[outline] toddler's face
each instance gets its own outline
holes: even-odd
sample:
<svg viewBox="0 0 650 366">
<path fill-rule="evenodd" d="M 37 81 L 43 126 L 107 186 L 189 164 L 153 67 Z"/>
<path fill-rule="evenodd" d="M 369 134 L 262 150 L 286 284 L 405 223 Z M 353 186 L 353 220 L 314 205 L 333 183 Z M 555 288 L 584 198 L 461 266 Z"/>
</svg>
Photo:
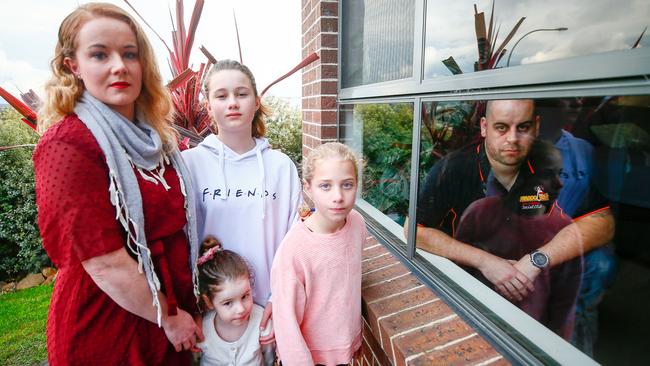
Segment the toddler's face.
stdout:
<svg viewBox="0 0 650 366">
<path fill-rule="evenodd" d="M 249 278 L 242 277 L 234 280 L 227 280 L 212 297 L 212 303 L 215 310 L 220 321 L 231 326 L 237 326 L 247 324 L 253 306 L 252 290 Z"/>
</svg>

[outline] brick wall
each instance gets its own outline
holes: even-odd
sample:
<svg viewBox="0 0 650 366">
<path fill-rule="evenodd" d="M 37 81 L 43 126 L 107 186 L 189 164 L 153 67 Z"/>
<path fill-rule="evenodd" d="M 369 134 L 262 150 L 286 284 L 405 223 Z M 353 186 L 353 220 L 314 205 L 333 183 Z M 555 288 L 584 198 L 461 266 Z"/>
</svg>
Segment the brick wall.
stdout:
<svg viewBox="0 0 650 366">
<path fill-rule="evenodd" d="M 321 58 L 302 70 L 302 85 L 303 155 L 313 148 L 327 141 L 335 141 L 337 137 L 337 123 L 336 100 L 337 96 L 338 18 L 338 1 L 316 0 L 302 0 L 302 54 L 303 58 L 314 52 L 318 53 Z"/>
<path fill-rule="evenodd" d="M 422 283 L 401 263 L 387 250 L 373 238 L 369 237 L 364 246 L 362 276 L 362 304 L 364 323 L 362 358 L 356 364 L 365 366 L 378 365 L 423 365 L 509 365 L 510 363 L 500 354 L 469 325 L 462 320 L 444 301 Z"/>
<path fill-rule="evenodd" d="M 369 238 L 364 248 L 362 298 L 364 321 L 362 354 L 355 364 L 364 366 L 379 365 L 502 365 L 510 364 L 435 294 L 424 285 L 388 251 L 373 238 Z M 321 58 L 302 70 L 303 155 L 313 148 L 325 142 L 337 140 L 337 114 L 338 0 L 302 0 L 302 50 L 303 58 L 315 51 Z"/>
</svg>

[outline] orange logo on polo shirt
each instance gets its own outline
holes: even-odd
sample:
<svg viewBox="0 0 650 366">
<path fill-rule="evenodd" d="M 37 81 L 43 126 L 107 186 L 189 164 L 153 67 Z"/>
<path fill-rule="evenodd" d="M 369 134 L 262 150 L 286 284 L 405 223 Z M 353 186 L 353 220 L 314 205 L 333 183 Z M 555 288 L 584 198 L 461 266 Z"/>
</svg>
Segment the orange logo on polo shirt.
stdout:
<svg viewBox="0 0 650 366">
<path fill-rule="evenodd" d="M 528 195 L 520 196 L 519 201 L 519 202 L 523 204 L 528 203 L 538 203 L 548 201 L 550 200 L 549 194 L 544 192 L 544 187 L 540 185 L 534 187 L 536 194 L 532 195 Z"/>
</svg>

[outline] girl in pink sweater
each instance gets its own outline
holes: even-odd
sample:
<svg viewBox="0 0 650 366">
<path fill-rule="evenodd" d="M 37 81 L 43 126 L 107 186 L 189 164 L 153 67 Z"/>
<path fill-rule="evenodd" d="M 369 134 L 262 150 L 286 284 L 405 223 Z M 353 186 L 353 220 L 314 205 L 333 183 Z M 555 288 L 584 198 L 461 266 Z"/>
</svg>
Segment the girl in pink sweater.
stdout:
<svg viewBox="0 0 650 366">
<path fill-rule="evenodd" d="M 339 143 L 327 143 L 313 150 L 303 164 L 304 190 L 310 195 L 315 207 L 315 213 L 302 221 L 296 222 L 285 237 L 275 256 L 271 272 L 271 284 L 273 304 L 273 320 L 278 351 L 283 366 L 303 365 L 337 365 L 350 363 L 361 344 L 361 257 L 362 245 L 367 235 L 364 219 L 353 208 L 355 202 L 358 179 L 358 164 L 355 156 L 347 146 Z"/>
</svg>

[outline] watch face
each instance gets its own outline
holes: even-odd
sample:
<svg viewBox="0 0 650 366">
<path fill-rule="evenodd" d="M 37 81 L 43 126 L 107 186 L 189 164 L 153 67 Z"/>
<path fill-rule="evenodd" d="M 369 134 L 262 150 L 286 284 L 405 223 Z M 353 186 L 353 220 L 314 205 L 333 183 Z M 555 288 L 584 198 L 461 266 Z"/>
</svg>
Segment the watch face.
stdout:
<svg viewBox="0 0 650 366">
<path fill-rule="evenodd" d="M 544 254 L 540 252 L 536 252 L 532 254 L 532 260 L 534 265 L 541 268 L 541 267 L 545 267 L 548 262 L 548 257 Z"/>
</svg>

